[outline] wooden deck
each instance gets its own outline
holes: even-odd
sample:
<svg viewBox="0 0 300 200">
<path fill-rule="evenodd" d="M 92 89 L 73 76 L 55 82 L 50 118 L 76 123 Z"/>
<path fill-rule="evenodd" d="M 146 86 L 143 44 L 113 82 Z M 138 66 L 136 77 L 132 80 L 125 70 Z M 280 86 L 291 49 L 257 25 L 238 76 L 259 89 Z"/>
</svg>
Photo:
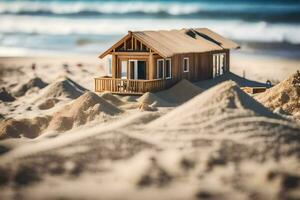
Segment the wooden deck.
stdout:
<svg viewBox="0 0 300 200">
<path fill-rule="evenodd" d="M 166 84 L 165 80 L 160 79 L 150 80 L 136 80 L 130 79 L 110 78 L 95 78 L 95 91 L 97 92 L 101 92 L 108 91 L 112 93 L 121 94 L 127 94 L 140 95 L 147 92 L 153 92 L 165 89 Z"/>
<path fill-rule="evenodd" d="M 267 89 L 266 87 L 241 87 L 242 90 L 247 93 L 253 94 L 265 92 Z"/>
</svg>

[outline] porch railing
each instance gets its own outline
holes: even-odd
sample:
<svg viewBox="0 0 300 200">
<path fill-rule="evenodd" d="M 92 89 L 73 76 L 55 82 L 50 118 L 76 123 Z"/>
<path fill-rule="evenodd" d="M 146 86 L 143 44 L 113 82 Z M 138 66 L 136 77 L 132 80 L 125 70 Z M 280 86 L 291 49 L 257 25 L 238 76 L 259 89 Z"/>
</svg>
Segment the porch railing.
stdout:
<svg viewBox="0 0 300 200">
<path fill-rule="evenodd" d="M 109 91 L 113 93 L 126 94 L 142 94 L 146 92 L 153 92 L 165 89 L 166 84 L 164 80 L 160 79 L 148 80 L 136 80 L 130 79 L 110 78 L 95 78 L 95 91 L 98 92 Z"/>
</svg>

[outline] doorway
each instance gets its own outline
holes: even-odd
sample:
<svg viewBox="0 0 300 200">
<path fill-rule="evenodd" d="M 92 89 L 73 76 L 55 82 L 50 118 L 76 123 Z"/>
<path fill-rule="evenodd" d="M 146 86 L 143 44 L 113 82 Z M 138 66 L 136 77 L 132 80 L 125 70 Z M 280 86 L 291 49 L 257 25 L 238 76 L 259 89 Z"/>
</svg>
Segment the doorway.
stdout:
<svg viewBox="0 0 300 200">
<path fill-rule="evenodd" d="M 146 61 L 136 60 L 129 60 L 130 70 L 130 78 L 133 79 L 142 80 L 146 80 Z"/>
<path fill-rule="evenodd" d="M 220 53 L 218 54 L 213 54 L 213 78 L 214 78 L 223 74 L 227 71 L 226 60 L 226 54 L 224 53 Z"/>
<path fill-rule="evenodd" d="M 146 80 L 146 61 L 138 61 L 137 66 L 138 64 L 137 71 L 137 79 Z"/>
</svg>

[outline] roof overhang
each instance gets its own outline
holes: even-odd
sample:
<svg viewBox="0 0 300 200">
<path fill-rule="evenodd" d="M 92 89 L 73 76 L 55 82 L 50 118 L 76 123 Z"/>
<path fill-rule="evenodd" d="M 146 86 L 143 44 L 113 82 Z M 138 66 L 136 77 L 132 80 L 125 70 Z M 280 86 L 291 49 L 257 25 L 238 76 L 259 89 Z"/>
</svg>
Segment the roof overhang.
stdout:
<svg viewBox="0 0 300 200">
<path fill-rule="evenodd" d="M 155 48 L 141 37 L 137 36 L 139 35 L 134 34 L 134 32 L 128 31 L 128 34 L 125 36 L 112 46 L 100 55 L 97 57 L 103 59 L 104 57 L 113 52 L 113 50 L 123 43 L 124 42 L 132 37 L 136 38 L 137 39 L 149 48 L 154 52 L 158 54 L 164 58 L 170 57 L 170 55 L 165 55 L 157 49 Z"/>
<path fill-rule="evenodd" d="M 106 55 L 110 54 L 111 52 L 125 41 L 130 38 L 131 38 L 132 34 L 133 33 L 129 31 L 127 35 L 125 36 L 112 46 L 100 55 L 99 58 L 103 59 Z"/>
</svg>

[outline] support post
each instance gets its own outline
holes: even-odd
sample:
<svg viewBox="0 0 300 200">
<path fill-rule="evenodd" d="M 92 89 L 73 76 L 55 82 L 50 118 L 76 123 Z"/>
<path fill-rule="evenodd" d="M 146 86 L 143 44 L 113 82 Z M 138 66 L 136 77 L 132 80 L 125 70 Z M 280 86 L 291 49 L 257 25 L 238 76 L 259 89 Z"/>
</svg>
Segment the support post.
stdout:
<svg viewBox="0 0 300 200">
<path fill-rule="evenodd" d="M 114 54 L 112 54 L 112 78 L 116 78 L 117 76 L 117 56 Z"/>
<path fill-rule="evenodd" d="M 155 68 L 154 62 L 153 53 L 150 53 L 149 58 L 149 80 L 153 80 L 154 78 L 154 66 Z"/>
</svg>

